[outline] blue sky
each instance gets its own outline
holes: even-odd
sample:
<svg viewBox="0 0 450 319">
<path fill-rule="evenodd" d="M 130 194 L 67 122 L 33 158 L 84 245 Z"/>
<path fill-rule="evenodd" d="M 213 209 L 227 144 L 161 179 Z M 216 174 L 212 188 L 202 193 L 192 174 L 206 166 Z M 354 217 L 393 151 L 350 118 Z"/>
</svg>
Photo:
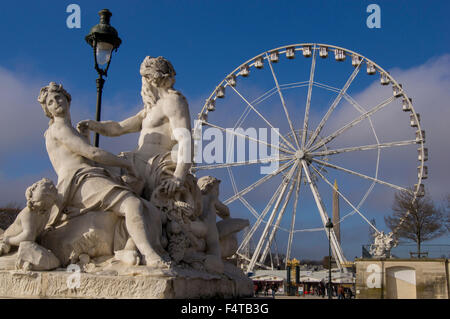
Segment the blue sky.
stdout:
<svg viewBox="0 0 450 319">
<path fill-rule="evenodd" d="M 439 200 L 449 191 L 447 165 L 450 154 L 447 138 L 450 132 L 444 119 L 448 111 L 448 99 L 450 39 L 448 13 L 450 5 L 447 1 L 349 1 L 193 1 L 60 1 L 30 2 L 20 5 L 13 2 L 2 3 L 0 10 L 0 21 L 2 40 L 0 55 L 0 97 L 1 125 L 0 146 L 3 150 L 0 159 L 0 203 L 23 202 L 24 188 L 44 175 L 56 180 L 45 151 L 42 134 L 45 130 L 47 122 L 36 100 L 40 88 L 52 81 L 61 82 L 73 96 L 72 111 L 74 122 L 95 116 L 95 77 L 92 50 L 83 39 L 92 26 L 98 23 L 98 11 L 107 7 L 113 14 L 110 22 L 118 31 L 123 43 L 114 55 L 104 89 L 102 118 L 119 120 L 135 113 L 141 107 L 139 66 L 146 55 L 167 57 L 177 70 L 176 87 L 188 98 L 192 119 L 199 112 L 204 101 L 225 76 L 244 61 L 264 51 L 287 44 L 311 42 L 332 44 L 353 50 L 375 61 L 394 76 L 402 79 L 408 94 L 421 103 L 416 106 L 422 117 L 430 145 L 430 178 L 426 182 L 434 199 Z M 348 236 L 344 251 L 349 258 L 360 254 L 360 245 L 367 242 L 367 226 L 351 220 L 348 227 L 357 227 L 358 231 Z M 322 234 L 300 239 L 316 249 L 297 251 L 300 258 L 319 258 L 326 253 L 326 242 Z M 66 25 L 66 6 L 76 2 L 81 8 L 81 29 L 69 29 Z M 381 9 L 381 29 L 369 29 L 366 25 L 367 5 L 377 3 Z M 119 138 L 117 142 L 106 139 L 101 140 L 101 146 L 116 153 L 135 143 L 135 136 Z M 389 212 L 390 203 L 384 207 L 369 206 L 368 211 L 383 230 L 382 216 Z M 369 96 L 369 83 L 361 83 L 353 93 L 363 100 Z M 450 243 L 447 237 L 439 239 L 438 243 Z M 342 74 L 344 82 L 348 75 Z"/>
</svg>

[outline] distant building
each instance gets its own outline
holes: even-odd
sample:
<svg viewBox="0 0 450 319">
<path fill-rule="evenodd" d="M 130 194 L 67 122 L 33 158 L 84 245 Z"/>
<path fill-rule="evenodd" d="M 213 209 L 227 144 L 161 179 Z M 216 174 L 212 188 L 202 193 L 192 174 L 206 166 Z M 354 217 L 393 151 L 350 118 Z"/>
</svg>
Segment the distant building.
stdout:
<svg viewBox="0 0 450 319">
<path fill-rule="evenodd" d="M 363 258 L 355 260 L 356 270 L 356 298 L 361 299 L 449 299 L 450 281 L 449 277 L 450 267 L 449 259 L 434 259 L 430 258 L 416 259 L 366 259 Z"/>
</svg>

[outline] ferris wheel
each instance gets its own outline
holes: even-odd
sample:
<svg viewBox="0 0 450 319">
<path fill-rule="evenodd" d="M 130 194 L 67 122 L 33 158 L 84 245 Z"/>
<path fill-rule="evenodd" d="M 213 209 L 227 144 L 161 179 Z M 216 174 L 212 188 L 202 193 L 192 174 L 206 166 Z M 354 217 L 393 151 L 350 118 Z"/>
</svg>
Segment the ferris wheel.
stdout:
<svg viewBox="0 0 450 319">
<path fill-rule="evenodd" d="M 381 189 L 381 198 L 388 192 L 408 191 L 414 199 L 425 195 L 422 180 L 427 178 L 428 169 L 425 163 L 428 159 L 428 150 L 425 146 L 425 133 L 421 126 L 420 117 L 402 86 L 386 71 L 373 61 L 353 51 L 332 45 L 312 43 L 304 43 L 285 46 L 263 52 L 239 65 L 218 84 L 203 106 L 193 129 L 194 147 L 196 155 L 204 150 L 201 142 L 203 130 L 209 128 L 232 137 L 223 144 L 226 159 L 221 162 L 198 162 L 191 170 L 196 174 L 219 174 L 227 183 L 224 205 L 239 203 L 247 216 L 252 217 L 251 227 L 244 235 L 236 254 L 246 260 L 247 273 L 258 267 L 264 267 L 264 261 L 276 243 L 277 234 L 284 233 L 286 244 L 286 261 L 290 259 L 296 242 L 293 237 L 303 232 L 324 232 L 330 242 L 333 255 L 340 269 L 347 261 L 335 230 L 327 231 L 325 226 L 329 218 L 329 206 L 325 204 L 334 191 L 349 210 L 337 222 L 341 224 L 352 216 L 358 216 L 379 234 L 378 228 L 367 219 L 373 209 L 367 202 L 376 187 Z M 250 148 L 242 153 L 243 160 L 234 160 L 236 145 L 234 138 L 265 147 L 270 151 L 251 155 Z M 272 133 L 270 143 L 266 135 L 250 134 L 255 127 L 268 129 Z M 308 227 L 301 220 L 310 215 L 318 216 L 316 225 Z M 273 168 L 263 174 L 261 168 L 269 165 Z M 332 179 L 340 181 L 338 189 Z M 249 251 L 250 242 L 257 244 Z"/>
</svg>

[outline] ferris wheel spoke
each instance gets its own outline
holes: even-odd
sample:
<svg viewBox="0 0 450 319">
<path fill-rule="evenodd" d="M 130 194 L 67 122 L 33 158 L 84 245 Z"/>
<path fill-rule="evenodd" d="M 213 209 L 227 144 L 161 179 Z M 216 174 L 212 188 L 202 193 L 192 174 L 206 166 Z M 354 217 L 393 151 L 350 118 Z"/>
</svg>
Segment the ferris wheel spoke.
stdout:
<svg viewBox="0 0 450 319">
<path fill-rule="evenodd" d="M 304 172 L 306 177 L 318 209 L 323 224 L 323 228 L 326 234 L 329 239 L 333 249 L 332 250 L 335 258 L 338 263 L 340 269 L 341 265 L 346 262 L 346 260 L 341 248 L 338 242 L 334 231 L 332 229 L 329 235 L 328 231 L 327 233 L 325 226 L 327 222 L 328 215 L 319 193 L 316 185 L 314 181 L 312 180 L 311 175 L 307 162 L 304 160 L 302 160 L 302 164 Z"/>
<path fill-rule="evenodd" d="M 259 164 L 264 164 L 274 162 L 279 162 L 293 159 L 292 155 L 289 157 L 285 157 L 267 158 L 254 160 L 235 162 L 216 164 L 206 165 L 196 166 L 192 168 L 193 171 L 204 170 L 208 170 L 220 168 L 224 168 L 231 167 L 248 165 Z"/>
<path fill-rule="evenodd" d="M 326 156 L 330 155 L 344 153 L 346 152 L 361 151 L 377 149 L 395 147 L 410 145 L 417 144 L 417 140 L 406 140 L 404 141 L 391 142 L 368 145 L 354 147 L 342 148 L 333 150 L 329 150 L 318 152 L 314 152 L 310 153 L 311 155 L 316 156 Z"/>
<path fill-rule="evenodd" d="M 211 127 L 216 128 L 225 132 L 228 133 L 250 140 L 254 141 L 258 143 L 263 144 L 272 148 L 277 149 L 286 153 L 294 155 L 295 153 L 291 151 L 286 149 L 266 142 L 249 136 L 244 134 L 241 134 L 237 132 L 233 129 L 229 129 L 221 127 L 217 125 L 210 123 L 206 121 L 202 121 L 203 124 Z"/>
<path fill-rule="evenodd" d="M 311 152 L 318 149 L 324 145 L 335 139 L 335 138 L 343 133 L 352 127 L 356 125 L 365 119 L 382 109 L 391 103 L 395 98 L 395 96 L 391 96 L 393 97 L 388 98 L 370 110 L 362 114 L 357 118 L 347 124 L 322 140 L 311 147 L 311 148 L 307 150 Z"/>
<path fill-rule="evenodd" d="M 313 86 L 317 86 L 316 87 L 328 90 L 332 92 L 339 93 L 341 89 L 333 87 L 329 85 L 315 81 L 313 83 Z"/>
<path fill-rule="evenodd" d="M 252 205 L 243 197 L 242 196 L 238 198 L 244 206 L 246 206 L 247 210 L 248 208 L 249 210 L 255 218 L 258 218 L 259 216 L 258 212 L 254 209 Z"/>
<path fill-rule="evenodd" d="M 247 100 L 234 86 L 229 85 L 240 98 L 258 115 L 262 118 L 261 119 L 275 131 L 283 141 L 293 149 L 295 150 L 295 148 L 285 137 L 280 134 L 278 129 L 275 129 L 275 127 Z"/>
<path fill-rule="evenodd" d="M 276 86 L 286 117 L 288 121 L 289 126 L 291 130 L 291 132 L 294 137 L 297 147 L 300 148 L 300 145 L 296 134 L 290 117 L 288 112 L 284 98 L 279 85 L 278 80 L 275 74 L 272 64 L 269 57 L 267 53 L 266 52 L 266 57 Z"/>
<path fill-rule="evenodd" d="M 265 248 L 264 248 L 260 258 L 260 262 L 264 262 L 269 252 L 276 233 L 279 228 L 282 219 L 286 210 L 286 208 L 289 202 L 295 185 L 294 181 L 291 181 L 289 189 L 286 197 L 282 207 L 281 207 L 274 225 L 273 224 L 272 229 L 267 242 Z M 295 175 L 295 170 L 294 173 Z"/>
<path fill-rule="evenodd" d="M 290 161 L 286 163 L 281 166 L 275 171 L 265 176 L 249 186 L 238 193 L 232 196 L 226 200 L 225 199 L 224 204 L 228 205 L 230 203 L 236 200 L 237 198 L 246 194 L 260 185 L 270 179 L 277 175 L 288 168 L 293 165 L 294 161 L 295 160 L 290 160 Z"/>
<path fill-rule="evenodd" d="M 312 89 L 314 81 L 315 70 L 317 51 L 314 46 L 314 51 L 311 64 L 310 72 L 310 76 L 308 86 L 307 100 L 306 103 L 304 121 L 303 126 L 302 139 L 301 144 L 302 148 L 305 146 L 308 128 L 309 114 L 312 93 Z"/>
<path fill-rule="evenodd" d="M 326 177 L 322 174 L 321 174 L 319 170 L 317 170 L 314 166 L 310 165 L 321 178 L 334 190 L 343 198 L 345 202 L 351 206 L 353 210 L 355 210 L 364 220 L 365 221 L 378 233 L 379 232 L 377 228 L 361 213 L 359 209 L 352 204 L 342 193 L 339 189 L 335 188 Z"/>
<path fill-rule="evenodd" d="M 265 217 L 277 198 L 278 198 L 283 187 L 284 183 L 280 183 L 280 184 L 270 200 L 264 209 L 262 213 L 258 216 L 256 221 L 249 232 L 247 234 L 243 240 L 237 251 L 238 252 L 242 251 L 242 249 L 248 245 L 251 239 Z M 253 206 L 251 210 L 253 213 Z M 245 198 L 244 201 L 246 202 Z M 243 198 L 242 195 L 241 198 Z"/>
<path fill-rule="evenodd" d="M 259 240 L 247 269 L 248 271 L 252 271 L 259 256 L 263 245 L 267 236 L 271 224 L 272 224 L 282 199 L 283 198 L 287 188 L 291 181 L 293 175 L 298 166 L 298 162 L 295 162 L 292 166 L 289 172 L 282 182 L 282 189 L 278 198 L 275 204 L 268 221 L 267 222 L 262 234 Z"/>
<path fill-rule="evenodd" d="M 258 105 L 273 95 L 277 93 L 277 89 L 278 88 L 274 87 L 273 88 L 262 94 L 262 95 L 250 102 L 250 104 L 256 107 Z M 287 84 L 281 85 L 280 86 L 281 90 L 287 89 L 300 88 L 308 85 L 308 81 L 303 81 L 299 82 L 295 82 Z M 239 119 L 237 123 L 235 127 L 239 125 L 238 123 L 243 123 L 243 122 L 246 118 L 252 109 L 247 105 L 243 113 Z"/>
<path fill-rule="evenodd" d="M 358 74 L 361 67 L 362 60 L 361 60 L 343 87 L 340 91 L 338 95 L 335 99 L 315 130 L 309 140 L 306 147 L 308 147 L 312 145 L 315 141 L 323 128 L 326 122 L 329 118 L 331 114 L 337 106 L 341 100 L 342 98 L 346 93 L 349 87 Z"/>
<path fill-rule="evenodd" d="M 346 172 L 347 173 L 352 174 L 365 179 L 373 181 L 380 184 L 385 185 L 400 191 L 408 191 L 408 189 L 379 179 L 378 178 L 374 178 L 364 174 L 348 169 L 339 166 L 331 163 L 312 158 L 312 161 L 325 166 Z"/>
<path fill-rule="evenodd" d="M 286 253 L 286 262 L 291 259 L 290 258 L 291 252 L 294 233 L 295 222 L 299 196 L 303 170 L 300 168 L 297 173 L 296 184 L 296 191 L 293 209 L 291 223 L 289 234 L 288 243 Z"/>
</svg>

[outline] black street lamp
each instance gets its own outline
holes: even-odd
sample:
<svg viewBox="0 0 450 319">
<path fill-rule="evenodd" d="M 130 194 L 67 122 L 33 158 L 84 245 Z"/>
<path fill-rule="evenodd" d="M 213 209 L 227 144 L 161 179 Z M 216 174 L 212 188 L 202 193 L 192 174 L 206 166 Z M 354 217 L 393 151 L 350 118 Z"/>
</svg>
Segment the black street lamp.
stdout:
<svg viewBox="0 0 450 319">
<path fill-rule="evenodd" d="M 95 69 L 99 77 L 96 79 L 97 89 L 96 121 L 100 121 L 102 91 L 105 80 L 102 78 L 107 76 L 107 72 L 111 61 L 113 49 L 116 52 L 121 43 L 121 40 L 118 36 L 118 32 L 110 24 L 110 18 L 112 15 L 108 9 L 104 9 L 98 12 L 100 19 L 100 23 L 91 28 L 90 33 L 85 38 L 86 42 L 93 48 L 94 52 Z M 95 146 L 99 147 L 99 134 L 95 133 Z M 103 70 L 99 65 L 104 66 L 106 63 L 106 67 Z"/>
<path fill-rule="evenodd" d="M 328 230 L 329 248 L 329 267 L 328 294 L 328 298 L 331 299 L 332 299 L 332 281 L 331 262 L 331 230 L 333 227 L 333 223 L 332 223 L 330 218 L 329 217 L 328 221 L 325 226 Z"/>
</svg>

